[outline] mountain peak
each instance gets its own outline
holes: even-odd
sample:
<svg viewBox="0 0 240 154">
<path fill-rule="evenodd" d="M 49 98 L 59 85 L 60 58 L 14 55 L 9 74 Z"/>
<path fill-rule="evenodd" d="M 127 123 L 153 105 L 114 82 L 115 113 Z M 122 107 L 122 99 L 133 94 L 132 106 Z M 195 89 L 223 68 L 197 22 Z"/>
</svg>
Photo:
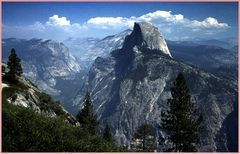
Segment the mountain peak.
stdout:
<svg viewBox="0 0 240 154">
<path fill-rule="evenodd" d="M 158 28 L 150 23 L 146 22 L 137 22 L 139 23 L 135 23 L 134 26 L 133 30 L 131 34 L 128 38 L 128 42 L 129 40 L 131 46 L 135 46 L 134 45 L 146 47 L 153 50 L 159 50 L 163 53 L 171 57 L 172 57 L 169 50 L 167 45 L 162 34 L 161 33 Z M 128 43 L 129 46 L 129 42 Z"/>
</svg>

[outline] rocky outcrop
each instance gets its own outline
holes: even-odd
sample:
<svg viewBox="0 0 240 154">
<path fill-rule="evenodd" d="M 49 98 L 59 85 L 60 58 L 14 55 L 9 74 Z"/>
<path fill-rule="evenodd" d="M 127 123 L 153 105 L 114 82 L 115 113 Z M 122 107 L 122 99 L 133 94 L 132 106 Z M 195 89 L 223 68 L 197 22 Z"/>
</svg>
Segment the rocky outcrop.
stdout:
<svg viewBox="0 0 240 154">
<path fill-rule="evenodd" d="M 141 22 L 139 23 L 135 23 L 134 26 L 132 33 L 128 36 L 127 35 L 126 40 L 124 43 L 123 48 L 131 48 L 135 46 L 144 47 L 153 50 L 157 50 L 169 56 L 170 57 L 172 57 L 170 53 L 167 45 L 161 33 L 158 29 L 158 28 L 153 25 L 150 23 L 145 22 Z"/>
<path fill-rule="evenodd" d="M 17 77 L 18 82 L 16 84 L 12 84 L 10 83 L 5 75 L 8 70 L 5 64 L 1 66 L 5 67 L 3 75 L 3 81 L 2 85 L 6 85 L 2 87 L 2 101 L 6 101 L 15 105 L 24 106 L 22 107 L 30 108 L 36 112 L 45 116 L 50 117 L 60 117 L 64 119 L 67 122 L 73 125 L 78 126 L 79 124 L 76 119 L 61 106 L 59 102 L 53 100 L 49 95 L 44 93 L 40 90 L 32 82 L 28 80 L 23 77 Z"/>
</svg>

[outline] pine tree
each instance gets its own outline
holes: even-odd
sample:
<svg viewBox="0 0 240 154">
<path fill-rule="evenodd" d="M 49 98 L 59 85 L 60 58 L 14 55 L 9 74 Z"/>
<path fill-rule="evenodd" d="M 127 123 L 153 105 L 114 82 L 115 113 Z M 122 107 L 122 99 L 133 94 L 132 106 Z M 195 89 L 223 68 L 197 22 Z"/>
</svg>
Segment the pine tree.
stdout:
<svg viewBox="0 0 240 154">
<path fill-rule="evenodd" d="M 21 63 L 21 59 L 19 58 L 18 57 L 14 48 L 12 48 L 11 53 L 9 57 L 8 63 L 7 63 L 9 71 L 7 74 L 10 79 L 11 80 L 15 81 L 16 80 L 16 76 L 21 76 L 22 74 L 22 69 L 20 61 Z"/>
<path fill-rule="evenodd" d="M 153 151 L 154 149 L 154 135 L 152 127 L 148 124 L 146 123 L 144 123 L 140 125 L 137 130 L 133 136 L 133 140 L 140 140 L 142 142 L 140 146 L 140 149 L 143 151 Z"/>
<path fill-rule="evenodd" d="M 173 146 L 172 147 L 168 149 L 168 151 L 183 152 L 192 152 L 197 150 L 196 147 L 199 140 L 200 122 L 200 118 L 196 118 L 195 114 L 194 116 L 195 110 L 193 104 L 191 101 L 191 97 L 189 94 L 189 90 L 187 86 L 187 84 L 184 77 L 180 72 L 177 77 L 173 87 L 171 88 L 171 92 L 172 98 L 168 99 L 169 110 L 163 111 L 161 115 L 162 117 L 162 123 L 161 128 L 166 130 L 170 133 L 169 134 L 167 138 Z"/>
<path fill-rule="evenodd" d="M 110 128 L 108 124 L 106 124 L 103 134 L 103 139 L 107 141 L 112 142 L 113 141 Z"/>
<path fill-rule="evenodd" d="M 87 92 L 84 100 L 84 106 L 82 110 L 78 113 L 76 117 L 81 126 L 90 132 L 90 133 L 95 134 L 97 131 L 97 127 L 98 123 L 97 116 L 94 112 L 90 96 L 89 92 Z"/>
</svg>

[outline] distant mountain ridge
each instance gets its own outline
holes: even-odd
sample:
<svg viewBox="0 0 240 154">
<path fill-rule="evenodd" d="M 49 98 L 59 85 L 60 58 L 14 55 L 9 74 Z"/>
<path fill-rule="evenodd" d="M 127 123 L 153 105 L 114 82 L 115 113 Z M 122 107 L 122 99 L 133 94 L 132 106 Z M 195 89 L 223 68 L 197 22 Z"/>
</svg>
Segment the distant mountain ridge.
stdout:
<svg viewBox="0 0 240 154">
<path fill-rule="evenodd" d="M 194 46 L 181 44 L 172 44 L 170 43 L 169 47 L 171 51 L 174 58 L 180 60 L 184 62 L 198 67 L 214 74 L 220 77 L 231 80 L 232 81 L 237 85 L 238 59 L 238 55 L 237 50 L 228 50 L 217 46 L 203 45 L 198 45 Z"/>
<path fill-rule="evenodd" d="M 64 44 L 69 47 L 70 51 L 71 52 L 77 56 L 84 65 L 84 66 L 89 67 L 90 67 L 93 61 L 98 57 L 105 57 L 109 56 L 111 51 L 117 49 L 121 48 L 123 44 L 123 42 L 126 36 L 131 33 L 132 30 L 128 29 L 126 30 L 121 32 L 115 35 L 108 36 L 102 39 L 94 38 L 70 38 L 64 41 Z"/>
<path fill-rule="evenodd" d="M 227 49 L 230 49 L 235 46 L 238 45 L 238 38 L 232 37 L 228 37 L 224 38 L 220 38 L 216 39 L 215 37 L 215 39 L 211 38 L 213 39 L 205 38 L 192 38 L 183 40 L 175 41 L 167 40 L 168 44 L 172 43 L 171 42 L 175 44 L 180 44 L 178 45 L 183 44 L 181 45 L 186 44 L 184 45 L 188 44 L 191 45 L 189 44 L 196 45 L 207 45 L 216 46 Z"/>
<path fill-rule="evenodd" d="M 24 76 L 29 79 L 39 87 L 40 89 L 54 97 L 56 99 L 61 100 L 61 101 L 65 107 L 69 107 L 66 103 L 70 96 L 74 94 L 76 86 L 80 84 L 84 73 L 84 69 L 81 65 L 77 59 L 70 54 L 68 49 L 63 43 L 56 41 L 51 40 L 35 39 L 28 40 L 22 39 L 8 38 L 10 39 L 2 39 L 2 51 L 3 61 L 6 62 L 10 54 L 11 48 L 15 48 L 16 51 L 22 62 Z"/>
</svg>

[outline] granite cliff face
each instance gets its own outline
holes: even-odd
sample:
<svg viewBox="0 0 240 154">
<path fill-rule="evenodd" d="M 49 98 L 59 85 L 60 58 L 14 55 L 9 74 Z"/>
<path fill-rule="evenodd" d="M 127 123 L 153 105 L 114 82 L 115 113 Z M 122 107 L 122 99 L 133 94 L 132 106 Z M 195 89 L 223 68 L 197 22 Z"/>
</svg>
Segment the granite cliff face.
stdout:
<svg viewBox="0 0 240 154">
<path fill-rule="evenodd" d="M 8 38 L 10 39 L 3 39 L 2 45 L 3 47 L 3 61 L 7 63 L 8 57 L 10 54 L 11 48 L 15 48 L 18 55 L 22 61 L 23 72 L 25 77 L 30 80 L 39 87 L 39 89 L 49 94 L 56 99 L 61 101 L 66 108 L 68 108 L 68 101 L 71 95 L 75 95 L 75 91 L 81 82 L 84 70 L 77 59 L 70 54 L 68 49 L 63 43 L 56 41 L 51 40 L 35 39 L 28 40 L 22 39 Z"/>
<path fill-rule="evenodd" d="M 86 83 L 78 94 L 74 99 L 74 106 L 82 107 L 82 100 L 87 90 L 91 93 L 94 108 L 98 115 L 100 122 L 100 126 L 107 121 L 113 129 L 115 140 L 119 143 L 129 145 L 132 136 L 138 126 L 145 121 L 151 124 L 156 128 L 161 124 L 161 110 L 166 108 L 167 103 L 167 99 L 171 96 L 170 89 L 178 73 L 182 72 L 186 78 L 194 104 L 197 108 L 197 114 L 202 114 L 204 120 L 202 124 L 204 128 L 201 137 L 200 145 L 198 151 L 216 151 L 218 146 L 224 141 L 217 140 L 218 134 L 223 126 L 224 121 L 229 114 L 234 110 L 234 105 L 237 101 L 237 87 L 231 83 L 212 74 L 190 65 L 172 58 L 165 41 L 160 32 L 152 25 L 148 23 L 136 23 L 132 33 L 126 37 L 122 48 L 112 52 L 110 57 L 106 58 L 97 58 L 89 71 Z M 221 131 L 222 134 L 226 134 L 226 131 Z M 157 134 L 161 134 L 162 131 L 158 132 Z"/>
<path fill-rule="evenodd" d="M 161 33 L 158 29 L 158 28 L 149 23 L 145 22 L 141 22 L 139 23 L 135 23 L 132 33 L 128 36 L 126 38 L 123 48 L 127 48 L 131 47 L 138 46 L 144 47 L 153 50 L 158 50 L 167 55 L 171 57 L 168 47 Z"/>
</svg>

